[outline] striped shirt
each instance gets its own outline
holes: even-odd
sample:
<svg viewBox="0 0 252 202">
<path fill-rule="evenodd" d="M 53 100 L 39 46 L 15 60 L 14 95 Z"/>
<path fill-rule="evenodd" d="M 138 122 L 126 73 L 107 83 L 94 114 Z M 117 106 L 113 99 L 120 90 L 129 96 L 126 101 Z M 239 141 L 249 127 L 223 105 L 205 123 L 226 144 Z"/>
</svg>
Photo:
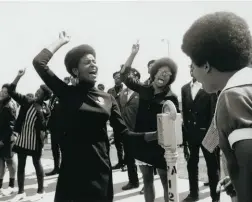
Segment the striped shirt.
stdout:
<svg viewBox="0 0 252 202">
<path fill-rule="evenodd" d="M 36 145 L 37 139 L 35 127 L 35 123 L 37 119 L 36 112 L 36 110 L 33 104 L 32 104 L 28 110 L 26 114 L 24 122 L 22 126 L 21 134 L 17 137 L 16 146 L 26 149 L 31 150 L 36 150 Z"/>
</svg>

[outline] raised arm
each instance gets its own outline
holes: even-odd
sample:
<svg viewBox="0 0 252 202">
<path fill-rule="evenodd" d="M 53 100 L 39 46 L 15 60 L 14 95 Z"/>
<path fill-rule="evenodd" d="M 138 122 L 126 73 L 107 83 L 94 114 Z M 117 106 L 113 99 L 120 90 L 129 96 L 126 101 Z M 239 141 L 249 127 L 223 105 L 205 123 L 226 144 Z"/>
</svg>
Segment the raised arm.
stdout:
<svg viewBox="0 0 252 202">
<path fill-rule="evenodd" d="M 124 84 L 129 88 L 134 91 L 139 93 L 141 86 L 143 86 L 139 80 L 133 77 L 131 77 L 129 73 L 130 73 L 131 67 L 135 57 L 137 54 L 139 50 L 139 45 L 138 43 L 133 45 L 131 54 L 130 55 L 125 64 L 120 71 L 121 75 L 121 79 Z"/>
<path fill-rule="evenodd" d="M 60 99 L 67 95 L 68 89 L 69 89 L 67 84 L 65 83 L 60 79 L 51 71 L 47 65 L 50 60 L 55 52 L 64 45 L 68 43 L 70 39 L 70 38 L 65 32 L 61 32 L 59 36 L 59 39 L 57 40 L 46 48 L 44 49 L 34 58 L 33 63 L 34 68 L 45 83 L 53 92 Z"/>
<path fill-rule="evenodd" d="M 10 85 L 8 89 L 8 92 L 9 94 L 18 104 L 22 106 L 29 103 L 29 101 L 26 96 L 23 95 L 16 92 L 16 87 L 18 83 L 21 78 L 25 73 L 25 69 L 23 70 L 19 70 L 18 74 L 14 80 Z"/>
</svg>

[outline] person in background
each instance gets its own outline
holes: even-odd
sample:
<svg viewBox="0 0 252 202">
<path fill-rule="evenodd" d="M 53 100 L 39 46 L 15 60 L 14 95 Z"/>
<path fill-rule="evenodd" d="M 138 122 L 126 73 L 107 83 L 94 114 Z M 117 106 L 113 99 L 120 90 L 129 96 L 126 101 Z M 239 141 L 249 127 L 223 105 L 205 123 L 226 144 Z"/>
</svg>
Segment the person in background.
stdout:
<svg viewBox="0 0 252 202">
<path fill-rule="evenodd" d="M 139 101 L 139 97 L 138 93 L 135 92 L 128 88 L 126 88 L 121 92 L 119 100 L 119 106 L 121 113 L 122 117 L 124 120 L 127 127 L 130 131 L 134 131 L 135 127 L 136 117 L 138 109 Z M 123 141 L 124 145 L 124 152 L 125 156 L 124 157 L 125 163 L 127 167 L 129 183 L 122 187 L 122 190 L 127 190 L 137 188 L 139 187 L 139 181 L 137 172 L 137 168 L 133 154 L 132 154 L 130 149 L 130 145 L 127 144 L 127 141 Z M 140 74 L 136 69 L 132 68 L 129 74 L 129 76 L 134 77 L 134 79 L 139 80 L 140 80 Z"/>
<path fill-rule="evenodd" d="M 192 68 L 190 68 L 190 72 L 192 77 L 192 81 L 183 86 L 181 90 L 183 125 L 183 137 L 184 155 L 187 162 L 187 167 L 189 179 L 190 194 L 184 199 L 185 202 L 198 201 L 199 199 L 198 174 L 199 150 L 201 149 L 205 158 L 210 186 L 210 194 L 213 202 L 219 201 L 220 197 L 219 193 L 216 192 L 216 188 L 220 177 L 220 169 L 219 148 L 213 153 L 211 153 L 204 148 L 201 144 L 211 123 L 214 113 L 216 105 L 217 98 L 217 94 L 209 94 L 204 91 L 201 84 L 195 78 L 192 74 Z"/>
<path fill-rule="evenodd" d="M 106 90 L 105 89 L 105 86 L 102 84 L 98 84 L 97 88 L 102 91 Z"/>
<path fill-rule="evenodd" d="M 150 60 L 147 65 L 148 71 L 149 75 L 151 70 L 151 69 L 155 61 L 156 60 Z M 145 84 L 150 85 L 152 83 L 151 79 L 151 75 L 144 83 Z"/>
<path fill-rule="evenodd" d="M 13 131 L 16 118 L 16 109 L 11 103 L 11 98 L 8 93 L 8 85 L 4 84 L 0 92 L 0 197 L 12 194 L 14 191 L 14 187 L 16 172 L 16 161 L 15 161 L 12 149 L 15 142 L 15 140 L 16 136 L 15 136 Z M 9 184 L 7 189 L 3 190 L 2 185 L 3 187 L 3 180 L 5 173 L 5 164 L 6 162 L 9 172 Z"/>
<path fill-rule="evenodd" d="M 139 50 L 139 44 L 134 44 L 130 55 L 124 66 L 121 70 L 121 79 L 127 87 L 136 92 L 139 93 L 139 105 L 136 119 L 135 132 L 148 132 L 157 131 L 157 114 L 162 112 L 163 105 L 166 100 L 169 100 L 173 102 L 178 112 L 179 112 L 179 103 L 176 95 L 171 90 L 171 85 L 175 80 L 177 72 L 177 66 L 173 60 L 169 58 L 162 58 L 155 61 L 150 71 L 151 79 L 153 82 L 149 85 L 143 84 L 138 80 L 133 77 L 130 77 L 129 75 L 133 61 Z M 164 158 L 164 150 L 158 143 L 156 136 L 153 141 L 147 142 L 140 138 L 137 140 L 132 140 L 128 139 L 133 154 L 135 158 L 145 163 L 146 164 L 140 165 L 140 169 L 143 175 L 144 189 L 145 202 L 154 202 L 155 198 L 154 179 L 154 167 L 156 167 L 160 177 L 163 186 L 165 202 L 168 202 L 168 189 L 167 170 L 166 162 Z"/>
<path fill-rule="evenodd" d="M 54 163 L 54 167 L 53 170 L 45 174 L 47 176 L 49 176 L 54 175 L 59 173 L 60 165 L 61 153 L 60 142 L 60 138 L 62 138 L 64 131 L 62 131 L 63 125 L 64 125 L 62 121 L 63 111 L 64 109 L 61 108 L 59 100 L 56 95 L 53 94 L 53 95 L 49 102 L 49 109 L 51 114 L 48 122 L 47 126 L 50 132 L 51 136 L 51 146 Z M 65 83 L 68 84 L 70 83 L 70 77 L 65 77 L 64 80 Z"/>
<path fill-rule="evenodd" d="M 196 20 L 185 33 L 183 38 L 182 51 L 192 59 L 192 75 L 201 83 L 204 90 L 209 93 L 214 93 L 221 91 L 217 101 L 215 115 L 213 121 L 213 129 L 217 129 L 217 133 L 209 133 L 210 137 L 206 136 L 203 140 L 205 148 L 211 151 L 219 145 L 227 161 L 227 166 L 229 175 L 237 195 L 238 202 L 252 202 L 252 146 L 252 82 L 251 78 L 252 74 L 252 68 L 249 66 L 252 58 L 252 41 L 250 29 L 246 21 L 242 18 L 231 12 L 215 12 L 203 16 Z M 208 141 L 205 141 L 206 137 Z"/>
<path fill-rule="evenodd" d="M 30 93 L 26 94 L 26 96 L 29 100 L 33 100 L 34 99 L 34 95 L 35 94 Z"/>
<path fill-rule="evenodd" d="M 44 192 L 44 173 L 43 168 L 41 162 L 42 151 L 44 144 L 45 134 L 47 127 L 47 122 L 46 117 L 50 114 L 49 110 L 44 102 L 50 98 L 51 94 L 51 90 L 45 85 L 41 85 L 37 91 L 35 95 L 35 99 L 32 100 L 23 95 L 20 94 L 15 91 L 17 85 L 21 77 L 25 74 L 25 70 L 20 70 L 13 83 L 9 85 L 8 91 L 9 95 L 17 102 L 20 104 L 21 108 L 15 126 L 14 131 L 19 134 L 12 150 L 17 153 L 18 159 L 18 169 L 17 173 L 18 183 L 18 194 L 13 198 L 12 202 L 23 200 L 26 196 L 24 189 L 25 173 L 25 168 L 27 156 L 31 156 L 33 161 L 36 172 L 38 184 L 38 188 L 37 193 L 32 200 L 39 200 L 43 198 Z"/>
<path fill-rule="evenodd" d="M 112 169 L 121 169 L 122 171 L 126 171 L 124 159 L 123 145 L 123 141 L 121 137 L 117 134 L 114 132 L 113 136 L 114 140 L 114 143 L 117 151 L 118 163 L 112 167 L 114 168 Z M 118 105 L 119 103 L 119 101 L 120 95 L 123 89 L 123 85 L 121 80 L 120 77 L 120 72 L 115 72 L 114 74 L 113 72 L 113 77 L 115 85 L 114 87 L 109 89 L 107 93 L 111 94 L 115 99 L 117 102 Z"/>
</svg>

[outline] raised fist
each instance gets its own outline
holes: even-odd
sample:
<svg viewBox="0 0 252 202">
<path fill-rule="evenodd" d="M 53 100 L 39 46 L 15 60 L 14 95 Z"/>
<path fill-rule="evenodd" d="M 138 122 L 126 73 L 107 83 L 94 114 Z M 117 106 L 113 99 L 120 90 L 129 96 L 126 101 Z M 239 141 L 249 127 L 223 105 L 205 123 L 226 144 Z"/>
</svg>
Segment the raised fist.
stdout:
<svg viewBox="0 0 252 202">
<path fill-rule="evenodd" d="M 137 54 L 139 50 L 139 43 L 138 42 L 135 44 L 133 44 L 132 49 L 132 54 Z"/>
<path fill-rule="evenodd" d="M 21 77 L 25 74 L 26 68 L 22 69 L 18 71 L 18 76 Z"/>
</svg>

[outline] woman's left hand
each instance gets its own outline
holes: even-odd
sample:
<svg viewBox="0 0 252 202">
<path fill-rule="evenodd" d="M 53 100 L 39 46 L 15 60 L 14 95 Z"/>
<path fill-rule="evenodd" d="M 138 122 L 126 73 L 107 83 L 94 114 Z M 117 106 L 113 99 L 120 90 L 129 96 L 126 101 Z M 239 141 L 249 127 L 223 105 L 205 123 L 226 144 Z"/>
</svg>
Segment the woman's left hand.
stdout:
<svg viewBox="0 0 252 202">
<path fill-rule="evenodd" d="M 146 132 L 144 136 L 145 141 L 147 141 L 148 142 L 153 141 L 158 139 L 158 135 L 157 131 L 153 131 L 155 132 Z"/>
</svg>

